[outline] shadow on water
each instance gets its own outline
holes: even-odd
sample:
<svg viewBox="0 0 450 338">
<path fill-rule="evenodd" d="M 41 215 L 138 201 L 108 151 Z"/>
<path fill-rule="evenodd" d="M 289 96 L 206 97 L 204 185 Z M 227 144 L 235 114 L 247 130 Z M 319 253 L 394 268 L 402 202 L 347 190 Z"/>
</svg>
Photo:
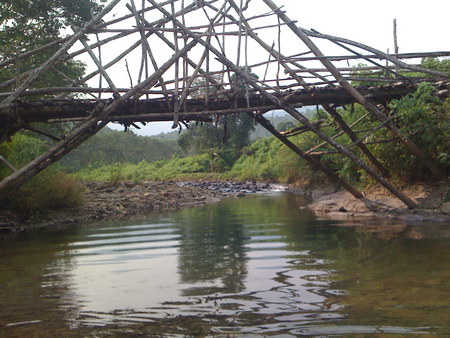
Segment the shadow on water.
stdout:
<svg viewBox="0 0 450 338">
<path fill-rule="evenodd" d="M 450 224 L 429 224 L 421 226 L 408 226 L 399 222 L 371 219 L 333 220 L 316 218 L 307 210 L 300 208 L 304 201 L 298 196 L 283 192 L 226 199 L 218 203 L 125 221 L 104 223 L 93 227 L 82 227 L 56 234 L 48 234 L 18 242 L 1 244 L 0 253 L 0 336 L 79 336 L 200 335 L 320 335 L 413 334 L 448 333 L 450 313 Z"/>
</svg>

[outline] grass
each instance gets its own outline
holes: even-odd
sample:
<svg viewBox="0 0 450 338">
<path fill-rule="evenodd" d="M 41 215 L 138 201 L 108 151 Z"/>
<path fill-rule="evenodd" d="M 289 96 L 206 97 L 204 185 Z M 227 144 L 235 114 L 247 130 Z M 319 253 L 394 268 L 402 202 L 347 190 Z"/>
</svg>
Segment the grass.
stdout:
<svg viewBox="0 0 450 338">
<path fill-rule="evenodd" d="M 284 183 L 290 183 L 310 181 L 323 176 L 312 169 L 290 150 L 286 148 L 275 138 L 268 138 L 257 142 L 246 148 L 238 159 L 236 155 L 237 161 L 233 163 L 228 152 L 213 152 L 181 158 L 175 157 L 169 160 L 162 160 L 151 163 L 143 161 L 137 164 L 125 163 L 117 163 L 100 167 L 87 168 L 77 172 L 75 176 L 84 181 L 98 181 L 116 184 L 121 181 L 153 181 L 215 179 L 236 180 L 253 180 Z"/>
<path fill-rule="evenodd" d="M 79 182 L 73 176 L 66 173 L 58 165 L 54 165 L 41 172 L 15 192 L 10 194 L 0 202 L 1 205 L 19 211 L 22 215 L 27 216 L 39 214 L 42 215 L 53 209 L 79 206 L 83 203 L 84 195 L 84 185 Z M 17 168 L 19 168 L 33 158 L 37 156 L 45 150 L 45 141 L 28 135 L 23 133 L 19 133 L 13 136 L 11 141 L 5 143 L 0 146 L 0 154 L 6 158 Z M 0 179 L 10 174 L 10 170 L 3 165 L 0 169 Z"/>
</svg>

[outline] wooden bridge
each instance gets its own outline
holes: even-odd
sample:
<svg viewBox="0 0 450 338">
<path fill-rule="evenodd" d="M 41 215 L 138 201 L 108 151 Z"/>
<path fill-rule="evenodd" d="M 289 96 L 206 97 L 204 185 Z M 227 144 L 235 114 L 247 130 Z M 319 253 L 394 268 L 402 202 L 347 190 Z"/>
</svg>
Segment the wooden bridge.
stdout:
<svg viewBox="0 0 450 338">
<path fill-rule="evenodd" d="M 449 80 L 447 74 L 402 61 L 424 57 L 449 56 L 450 52 L 411 53 L 405 54 L 387 54 L 364 44 L 302 28 L 271 0 L 246 1 L 222 0 L 197 1 L 185 6 L 184 1 L 170 0 L 162 2 L 146 0 L 139 9 L 133 0 L 113 0 L 84 27 L 73 27 L 73 34 L 43 46 L 1 59 L 0 66 L 14 75 L 0 84 L 0 141 L 4 142 L 18 131 L 24 129 L 43 134 L 56 142 L 47 151 L 0 182 L 0 191 L 7 194 L 78 146 L 110 122 L 118 122 L 126 127 L 154 121 L 173 121 L 174 128 L 193 121 L 211 122 L 219 115 L 247 113 L 301 157 L 336 181 L 358 198 L 364 198 L 363 194 L 339 176 L 325 163 L 318 160 L 310 149 L 301 149 L 288 139 L 289 134 L 281 133 L 264 118 L 264 113 L 278 108 L 285 111 L 301 123 L 303 130 L 314 133 L 344 156 L 350 159 L 412 209 L 417 204 L 388 182 L 389 173 L 363 143 L 370 133 L 361 138 L 341 115 L 338 107 L 353 103 L 361 104 L 368 111 L 364 118 L 376 118 L 380 123 L 371 132 L 384 128 L 440 180 L 446 180 L 447 176 L 439 167 L 396 127 L 387 103 L 415 91 L 418 83 L 426 81 L 435 83 L 437 97 L 449 97 Z M 358 153 L 345 147 L 323 131 L 319 124 L 311 122 L 297 109 L 303 106 L 321 106 L 359 149 Z M 81 78 L 71 78 L 57 67 L 77 60 L 89 62 L 88 73 Z M 36 122 L 46 123 L 77 122 L 72 130 L 62 135 L 54 135 L 37 127 Z M 45 62 L 21 71 L 20 64 L 53 47 L 56 52 Z M 321 40 L 338 47 L 343 53 L 325 56 L 313 40 Z M 68 85 L 61 87 L 45 87 L 40 80 L 49 75 L 62 77 Z M 127 11 L 126 15 L 112 17 L 113 11 Z M 296 43 L 282 44 L 288 38 Z M 358 66 L 349 66 L 350 61 Z"/>
</svg>

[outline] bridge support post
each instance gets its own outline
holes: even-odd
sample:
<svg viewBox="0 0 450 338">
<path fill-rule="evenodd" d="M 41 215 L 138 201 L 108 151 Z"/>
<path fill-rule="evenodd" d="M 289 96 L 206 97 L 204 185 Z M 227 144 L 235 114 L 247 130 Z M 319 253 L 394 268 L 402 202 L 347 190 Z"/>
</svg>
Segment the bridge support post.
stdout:
<svg viewBox="0 0 450 338">
<path fill-rule="evenodd" d="M 371 168 L 351 152 L 333 140 L 309 122 L 310 121 L 289 104 L 280 100 L 268 92 L 261 86 L 248 74 L 237 66 L 218 50 L 214 47 L 208 44 L 200 38 L 174 17 L 154 0 L 147 0 L 153 5 L 162 13 L 166 16 L 171 17 L 176 24 L 184 33 L 215 54 L 220 61 L 235 72 L 251 86 L 258 91 L 269 100 L 305 125 L 309 129 L 325 140 L 342 153 L 348 157 L 359 166 L 369 173 L 370 175 L 397 197 L 411 209 L 416 208 L 418 204 L 398 190 L 382 177 L 381 177 Z"/>
<path fill-rule="evenodd" d="M 305 160 L 314 167 L 320 170 L 326 174 L 331 179 L 339 184 L 352 194 L 356 198 L 360 199 L 364 197 L 362 193 L 347 182 L 342 179 L 330 168 L 324 163 L 315 159 L 313 156 L 307 154 L 298 147 L 285 136 L 276 130 L 270 122 L 261 115 L 252 113 L 249 113 L 256 121 L 273 135 L 294 152 Z"/>
<path fill-rule="evenodd" d="M 247 20 L 240 20 L 245 27 L 247 33 L 251 37 L 263 48 L 275 58 L 286 71 L 290 73 L 295 80 L 306 89 L 310 89 L 312 88 L 301 76 L 297 75 L 287 63 L 281 60 L 286 59 L 284 55 L 277 51 L 262 40 L 252 29 Z M 336 110 L 330 104 L 321 105 L 325 110 L 339 125 L 344 133 L 348 135 L 350 139 L 354 142 L 359 138 L 357 136 L 347 124 Z M 382 165 L 370 151 L 362 142 L 358 142 L 357 145 L 361 150 L 362 152 L 378 171 L 385 177 L 389 177 L 389 173 L 386 168 Z M 237 5 L 233 0 L 228 0 L 235 11 L 241 14 Z M 316 73 L 312 73 L 326 82 L 327 79 Z M 294 63 L 296 67 L 303 68 L 300 64 Z"/>
<path fill-rule="evenodd" d="M 288 16 L 284 13 L 274 4 L 272 0 L 263 0 L 271 10 L 275 12 L 281 20 L 283 20 L 287 25 L 305 44 L 318 58 L 319 56 L 321 62 L 329 71 L 343 88 L 347 90 L 355 99 L 359 103 L 366 109 L 378 118 L 381 122 L 385 122 L 388 118 L 377 108 L 375 104 L 365 97 L 345 79 L 339 71 L 325 56 L 321 51 L 302 30 L 293 23 Z M 389 130 L 401 141 L 410 152 L 414 155 L 438 178 L 442 180 L 448 180 L 447 176 L 443 172 L 436 164 L 417 147 L 417 145 L 404 135 L 392 122 L 388 122 L 386 125 Z"/>
<path fill-rule="evenodd" d="M 74 149 L 102 128 L 108 124 L 108 121 L 102 121 L 123 103 L 134 96 L 139 98 L 141 91 L 156 84 L 163 73 L 165 73 L 174 63 L 177 60 L 184 55 L 198 43 L 194 40 L 176 53 L 159 69 L 147 79 L 130 90 L 125 94 L 116 99 L 113 103 L 105 107 L 99 107 L 98 113 L 77 127 L 71 132 L 65 136 L 65 138 L 53 146 L 52 148 L 9 176 L 3 179 L 0 183 L 0 194 L 7 194 L 9 189 L 19 187 L 32 177 L 59 159 L 64 155 Z"/>
</svg>

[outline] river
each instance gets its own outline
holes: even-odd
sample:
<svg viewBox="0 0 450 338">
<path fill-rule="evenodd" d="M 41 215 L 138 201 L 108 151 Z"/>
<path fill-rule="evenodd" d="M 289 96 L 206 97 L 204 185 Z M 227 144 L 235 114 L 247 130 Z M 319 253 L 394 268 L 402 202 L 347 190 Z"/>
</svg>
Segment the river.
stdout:
<svg viewBox="0 0 450 338">
<path fill-rule="evenodd" d="M 439 223 L 407 226 L 400 222 L 376 219 L 348 219 L 334 220 L 317 218 L 307 210 L 301 197 L 288 193 L 265 193 L 225 199 L 220 202 L 192 208 L 153 214 L 124 221 L 110 221 L 52 233 L 36 234 L 24 240 L 0 244 L 0 337 L 59 337 L 150 336 L 246 336 L 277 335 L 290 336 L 367 335 L 450 334 L 450 224 Z"/>
</svg>

